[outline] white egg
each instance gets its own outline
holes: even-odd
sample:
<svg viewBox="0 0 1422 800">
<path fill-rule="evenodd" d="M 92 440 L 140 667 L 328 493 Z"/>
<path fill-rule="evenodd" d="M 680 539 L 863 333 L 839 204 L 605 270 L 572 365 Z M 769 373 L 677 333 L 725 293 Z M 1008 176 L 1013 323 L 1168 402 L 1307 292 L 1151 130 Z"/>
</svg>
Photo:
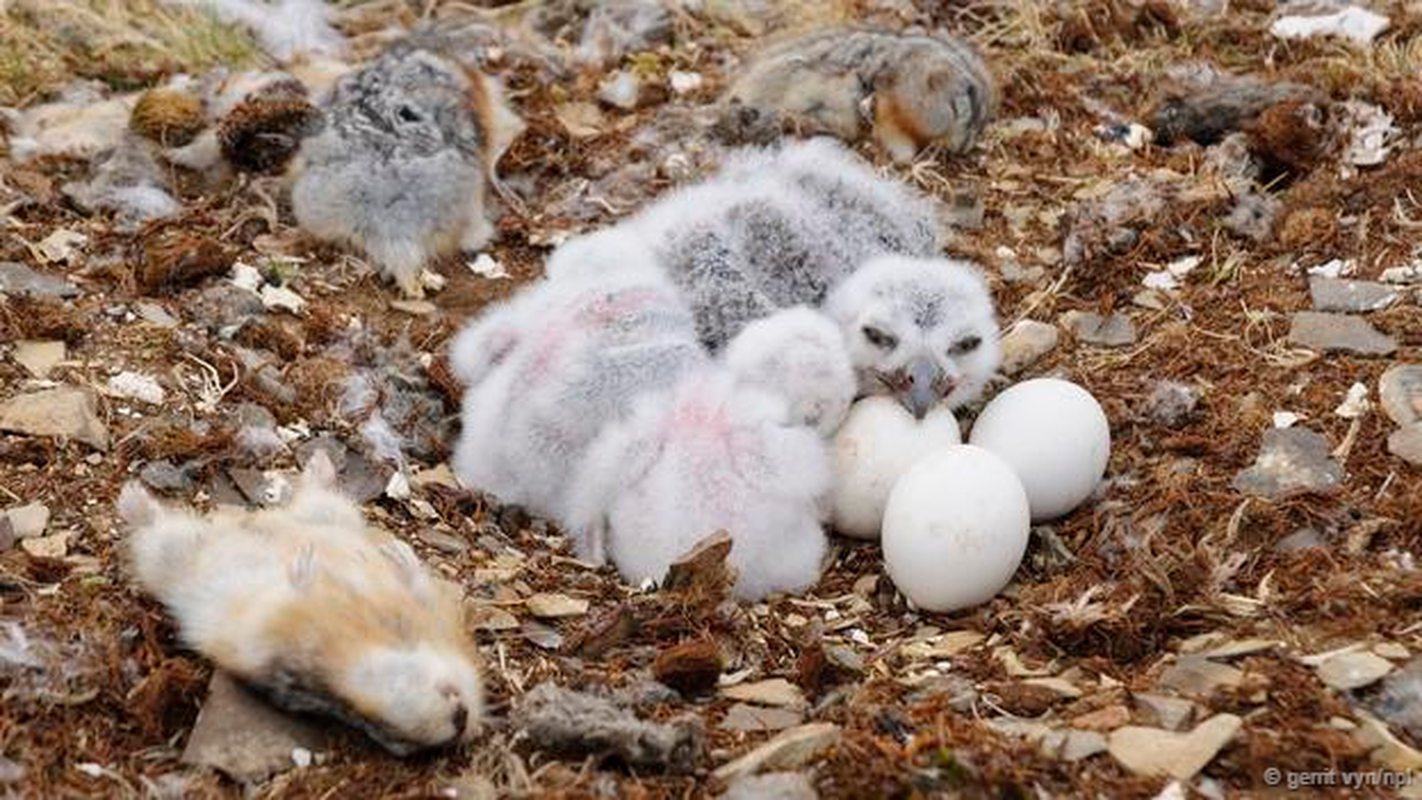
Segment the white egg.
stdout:
<svg viewBox="0 0 1422 800">
<path fill-rule="evenodd" d="M 955 445 L 923 457 L 902 476 L 891 493 L 884 515 L 882 545 L 887 572 L 899 590 L 919 608 L 942 613 L 987 602 L 1010 581 L 1026 551 L 1030 528 L 1028 496 L 1011 467 L 992 452 L 970 445 Z"/>
<path fill-rule="evenodd" d="M 1033 522 L 1051 519 L 1066 515 L 1090 496 L 1105 473 L 1111 448 L 1109 421 L 1097 400 L 1083 388 L 1066 380 L 1042 378 L 1025 381 L 1007 389 L 986 405 L 974 424 L 969 441 L 1002 457 L 1017 473 L 1029 499 Z"/>
<path fill-rule="evenodd" d="M 834 439 L 835 479 L 832 520 L 835 528 L 840 534 L 865 539 L 878 539 L 884 510 L 889 494 L 898 478 L 920 458 L 943 447 L 962 443 L 958 424 L 948 407 L 932 409 L 921 422 L 891 398 L 875 396 L 862 399 L 854 404 Z"/>
</svg>

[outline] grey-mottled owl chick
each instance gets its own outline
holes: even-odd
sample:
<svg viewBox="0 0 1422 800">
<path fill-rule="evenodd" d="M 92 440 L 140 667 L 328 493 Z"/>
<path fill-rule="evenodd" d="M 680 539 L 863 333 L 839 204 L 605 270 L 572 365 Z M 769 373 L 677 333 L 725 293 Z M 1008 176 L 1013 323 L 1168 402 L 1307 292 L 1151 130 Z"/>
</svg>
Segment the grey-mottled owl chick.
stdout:
<svg viewBox="0 0 1422 800">
<path fill-rule="evenodd" d="M 673 192 L 618 226 L 650 243 L 663 267 L 686 293 L 696 313 L 698 333 L 710 350 L 719 351 L 744 325 L 778 309 L 799 305 L 819 306 L 831 289 L 872 256 L 894 253 L 928 257 L 939 250 L 937 215 L 931 202 L 905 185 L 879 176 L 869 164 L 833 140 L 824 138 L 766 149 L 750 148 L 732 155 L 715 178 Z"/>
<path fill-rule="evenodd" d="M 485 76 L 467 70 L 427 50 L 407 44 L 392 47 L 360 71 L 339 79 L 325 105 L 326 128 L 302 142 L 298 175 L 292 191 L 293 209 L 302 228 L 320 238 L 361 248 L 408 296 L 422 295 L 420 272 L 431 258 L 459 249 L 476 250 L 495 234 L 487 207 L 495 162 L 523 126 L 503 103 L 496 84 Z"/>
<path fill-rule="evenodd" d="M 791 422 L 810 426 L 826 437 L 833 434 L 845 417 L 856 393 L 856 377 L 840 328 L 828 316 L 807 307 L 796 307 L 777 312 L 747 325 L 728 345 L 723 355 L 724 361 L 741 383 L 761 388 L 779 396 L 787 402 Z"/>
<path fill-rule="evenodd" d="M 956 408 L 977 398 L 1001 361 L 999 334 L 991 295 L 976 268 L 966 262 L 937 258 L 914 258 L 890 255 L 869 260 L 831 293 L 824 310 L 840 325 L 858 375 L 860 395 L 892 393 L 906 399 L 906 406 L 920 418 L 939 401 Z"/>
<path fill-rule="evenodd" d="M 450 349 L 454 372 L 467 386 L 462 409 L 462 431 L 451 463 L 464 484 L 493 493 L 505 502 L 520 504 L 539 515 L 557 517 L 571 472 L 603 425 L 629 410 L 635 396 L 669 386 L 685 371 L 708 360 L 697 341 L 690 310 L 665 275 L 656 268 L 649 252 L 638 250 L 635 242 L 616 251 L 617 266 L 606 270 L 572 261 L 602 258 L 604 251 L 573 239 L 552 258 L 560 277 L 533 284 L 505 303 L 484 313 L 457 336 Z"/>
<path fill-rule="evenodd" d="M 820 523 L 823 498 L 832 480 L 827 445 L 813 429 L 794 423 L 785 400 L 756 386 L 742 383 L 723 364 L 692 371 L 670 390 L 642 397 L 628 417 L 610 424 L 596 439 L 575 475 L 564 521 L 584 559 L 598 564 L 610 558 L 627 582 L 662 581 L 670 564 L 708 534 L 725 528 L 733 539 L 729 561 L 738 573 L 734 593 L 743 600 L 758 600 L 770 592 L 803 590 L 817 582 L 828 545 Z"/>
<path fill-rule="evenodd" d="M 752 126 L 770 122 L 773 128 L 787 123 L 804 132 L 831 134 L 845 141 L 857 141 L 862 135 L 866 117 L 876 142 L 897 161 L 909 161 L 924 146 L 941 143 L 954 152 L 965 152 L 977 139 L 996 107 L 996 93 L 991 75 L 977 52 L 966 41 L 950 35 L 913 35 L 885 31 L 830 28 L 771 45 L 757 55 L 726 93 L 732 116 L 753 115 Z"/>
<path fill-rule="evenodd" d="M 997 365 L 997 339 L 991 294 L 969 266 L 940 259 L 935 210 L 929 201 L 903 184 L 884 178 L 834 140 L 819 139 L 766 150 L 750 149 L 729 160 L 718 177 L 674 193 L 618 227 L 653 243 L 659 262 L 686 293 L 694 309 L 701 340 L 715 352 L 750 322 L 796 304 L 824 307 L 839 324 L 863 394 L 889 394 L 920 416 L 941 399 L 957 406 L 973 400 Z M 959 330 L 976 332 L 977 344 Z"/>
</svg>

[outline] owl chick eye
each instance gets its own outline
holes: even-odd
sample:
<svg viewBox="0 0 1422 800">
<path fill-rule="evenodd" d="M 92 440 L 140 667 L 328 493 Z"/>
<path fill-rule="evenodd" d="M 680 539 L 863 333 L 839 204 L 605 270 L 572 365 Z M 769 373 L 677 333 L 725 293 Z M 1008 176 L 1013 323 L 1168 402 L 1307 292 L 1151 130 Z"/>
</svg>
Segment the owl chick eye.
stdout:
<svg viewBox="0 0 1422 800">
<path fill-rule="evenodd" d="M 898 338 L 873 326 L 863 326 L 862 332 L 867 341 L 876 347 L 886 350 L 892 350 L 898 344 Z"/>
<path fill-rule="evenodd" d="M 966 354 L 974 351 L 983 344 L 980 336 L 968 336 L 954 344 L 950 350 L 950 354 L 957 355 Z"/>
<path fill-rule="evenodd" d="M 418 112 L 409 106 L 402 106 L 397 110 L 397 114 L 402 121 L 412 123 L 421 121 L 422 117 Z"/>
</svg>

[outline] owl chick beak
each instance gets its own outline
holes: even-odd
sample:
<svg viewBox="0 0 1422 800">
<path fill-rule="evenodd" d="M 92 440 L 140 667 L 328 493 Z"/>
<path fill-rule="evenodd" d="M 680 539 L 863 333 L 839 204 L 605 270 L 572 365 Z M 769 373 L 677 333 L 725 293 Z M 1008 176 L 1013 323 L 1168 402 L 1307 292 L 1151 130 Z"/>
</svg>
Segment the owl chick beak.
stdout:
<svg viewBox="0 0 1422 800">
<path fill-rule="evenodd" d="M 930 359 L 915 359 L 906 368 L 908 383 L 906 390 L 900 393 L 900 401 L 918 419 L 922 420 L 927 413 L 941 398 L 941 371 Z"/>
</svg>

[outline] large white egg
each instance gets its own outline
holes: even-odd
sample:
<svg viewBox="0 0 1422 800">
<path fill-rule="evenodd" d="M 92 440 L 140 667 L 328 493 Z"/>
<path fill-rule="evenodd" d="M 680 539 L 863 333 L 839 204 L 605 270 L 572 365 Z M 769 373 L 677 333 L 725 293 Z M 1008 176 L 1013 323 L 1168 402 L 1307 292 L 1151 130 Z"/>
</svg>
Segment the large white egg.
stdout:
<svg viewBox="0 0 1422 800">
<path fill-rule="evenodd" d="M 1044 378 L 1029 380 L 1008 388 L 986 405 L 973 426 L 968 442 L 998 454 L 1015 470 L 1027 493 L 1033 521 L 1051 520 L 1073 510 L 1091 495 L 1105 473 L 1111 447 L 1109 423 L 1103 410 L 1094 397 L 1082 387 L 1065 380 Z"/>
<path fill-rule="evenodd" d="M 889 495 L 899 477 L 921 457 L 944 447 L 961 443 L 961 436 L 957 421 L 946 407 L 934 408 L 920 421 L 890 397 L 874 396 L 855 402 L 834 438 L 835 484 L 832 496 L 834 528 L 841 534 L 864 539 L 878 539 L 885 506 Z"/>
<path fill-rule="evenodd" d="M 928 455 L 912 466 L 894 486 L 884 513 L 882 547 L 888 574 L 902 593 L 922 609 L 943 613 L 987 602 L 1010 581 L 1024 555 L 1028 543 L 1030 526 L 1028 496 L 1010 465 L 991 452 L 971 445 L 957 445 Z"/>
</svg>

